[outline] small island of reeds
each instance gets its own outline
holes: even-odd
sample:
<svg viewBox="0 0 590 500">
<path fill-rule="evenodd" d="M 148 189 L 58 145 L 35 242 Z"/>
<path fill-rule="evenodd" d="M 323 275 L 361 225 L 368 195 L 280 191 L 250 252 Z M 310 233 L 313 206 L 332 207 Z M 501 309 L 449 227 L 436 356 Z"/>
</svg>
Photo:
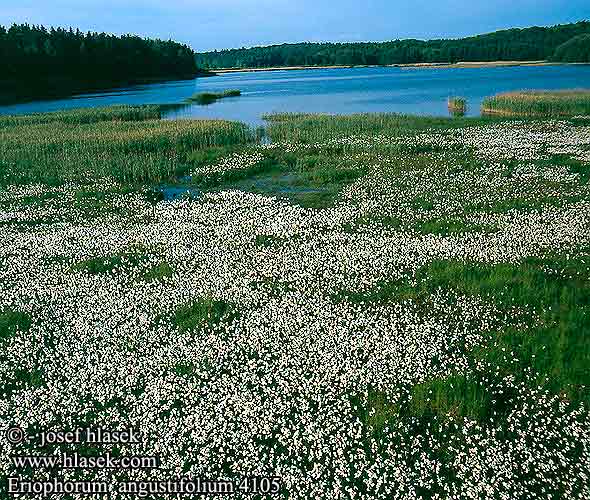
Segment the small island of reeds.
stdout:
<svg viewBox="0 0 590 500">
<path fill-rule="evenodd" d="M 547 91 L 522 91 L 502 93 L 484 100 L 482 106 L 482 113 L 487 114 L 513 115 L 535 117 L 562 116 L 590 115 L 590 89 L 575 89 L 573 90 Z"/>
<path fill-rule="evenodd" d="M 192 103 L 203 105 L 211 104 L 217 101 L 217 100 L 229 97 L 237 97 L 241 95 L 241 90 L 231 89 L 219 93 L 205 92 L 197 93 L 187 99 L 186 101 Z"/>
<path fill-rule="evenodd" d="M 467 103 L 466 99 L 462 97 L 453 96 L 448 98 L 448 110 L 452 116 L 464 116 L 467 110 Z"/>
</svg>

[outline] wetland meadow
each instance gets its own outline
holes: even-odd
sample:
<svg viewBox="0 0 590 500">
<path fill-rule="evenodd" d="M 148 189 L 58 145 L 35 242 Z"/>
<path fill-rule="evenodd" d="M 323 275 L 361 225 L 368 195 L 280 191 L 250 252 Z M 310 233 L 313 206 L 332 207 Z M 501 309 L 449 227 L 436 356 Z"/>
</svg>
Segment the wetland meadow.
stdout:
<svg viewBox="0 0 590 500">
<path fill-rule="evenodd" d="M 140 444 L 97 445 L 91 453 L 160 457 L 160 467 L 113 470 L 18 468 L 10 461 L 0 463 L 0 474 L 38 480 L 103 481 L 112 491 L 106 498 L 130 498 L 120 485 L 133 480 L 139 497 L 164 498 L 162 483 L 174 476 L 239 481 L 246 476 L 277 477 L 281 488 L 274 498 L 439 498 L 588 498 L 590 494 L 590 370 L 590 118 L 587 104 L 556 113 L 445 118 L 384 113 L 346 114 L 268 113 L 264 130 L 224 119 L 164 119 L 170 108 L 154 104 L 0 116 L 0 421 L 33 434 L 41 429 L 135 428 L 144 436 Z M 50 455 L 68 450 L 90 453 L 79 445 L 0 442 L 0 455 Z M 497 96 L 493 105 L 516 110 L 516 98 Z M 271 498 L 266 494 L 239 491 L 235 498 Z"/>
</svg>

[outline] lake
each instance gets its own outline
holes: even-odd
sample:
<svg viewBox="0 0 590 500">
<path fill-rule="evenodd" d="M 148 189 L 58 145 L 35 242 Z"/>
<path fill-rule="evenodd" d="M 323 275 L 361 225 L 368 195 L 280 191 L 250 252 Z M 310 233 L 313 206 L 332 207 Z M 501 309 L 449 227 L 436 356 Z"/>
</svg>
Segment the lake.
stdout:
<svg viewBox="0 0 590 500">
<path fill-rule="evenodd" d="M 54 100 L 33 102 L 0 107 L 0 114 L 20 114 L 53 111 L 62 109 L 120 104 L 147 104 L 180 103 L 196 92 L 210 91 L 217 92 L 227 89 L 240 89 L 243 96 L 223 99 L 207 106 L 187 105 L 168 113 L 168 118 L 220 118 L 243 121 L 255 125 L 262 124 L 261 114 L 272 112 L 313 112 L 346 114 L 364 112 L 394 112 L 425 115 L 448 116 L 447 97 L 456 95 L 468 98 L 468 115 L 478 115 L 483 98 L 502 91 L 529 89 L 557 89 L 590 87 L 590 65 L 556 66 L 533 66 L 485 68 L 407 68 L 385 67 L 225 73 L 219 76 L 136 86 Z"/>
</svg>

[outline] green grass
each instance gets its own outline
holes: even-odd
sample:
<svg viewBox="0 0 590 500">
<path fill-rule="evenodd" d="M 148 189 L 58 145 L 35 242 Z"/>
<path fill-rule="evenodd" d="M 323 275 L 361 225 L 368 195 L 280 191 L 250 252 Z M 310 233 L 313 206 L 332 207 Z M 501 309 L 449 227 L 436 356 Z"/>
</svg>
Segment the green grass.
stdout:
<svg viewBox="0 0 590 500">
<path fill-rule="evenodd" d="M 93 183 L 92 187 L 81 185 L 78 190 L 66 192 L 58 191 L 50 191 L 37 197 L 33 196 L 13 197 L 0 201 L 0 209 L 19 212 L 28 207 L 33 207 L 37 210 L 44 210 L 55 211 L 65 204 L 74 208 L 82 221 L 91 222 L 99 218 L 116 215 L 125 218 L 129 221 L 133 220 L 140 223 L 146 221 L 145 215 L 138 215 L 131 206 L 126 203 L 116 203 L 122 198 L 133 197 L 154 204 L 162 200 L 163 196 L 161 192 L 153 189 L 146 189 L 141 186 L 126 186 L 117 184 L 102 186 Z M 42 217 L 20 218 L 10 218 L 0 221 L 0 226 L 10 226 L 14 229 L 26 231 L 42 225 L 47 225 L 68 221 L 68 216 L 54 213 Z"/>
<path fill-rule="evenodd" d="M 566 154 L 554 154 L 547 160 L 543 160 L 536 162 L 539 166 L 548 167 L 558 165 L 567 167 L 570 173 L 580 175 L 580 183 L 587 184 L 590 180 L 590 164 L 584 162 L 580 160 L 573 158 Z"/>
<path fill-rule="evenodd" d="M 481 421 L 488 417 L 487 412 L 490 406 L 490 401 L 493 397 L 488 388 L 463 375 L 458 375 L 440 379 L 435 379 L 415 385 L 412 389 L 407 411 L 411 415 L 416 416 L 437 415 L 451 417 L 467 417 Z"/>
<path fill-rule="evenodd" d="M 442 219 L 432 219 L 413 224 L 411 228 L 422 234 L 436 234 L 446 236 L 455 234 L 459 235 L 467 233 L 478 232 L 490 233 L 498 231 L 498 227 L 493 225 L 472 224 L 459 219 L 450 220 Z"/>
<path fill-rule="evenodd" d="M 387 303 L 410 299 L 418 304 L 427 302 L 429 295 L 439 288 L 452 289 L 462 294 L 481 296 L 491 301 L 507 313 L 516 305 L 531 315 L 530 328 L 523 330 L 513 327 L 494 333 L 487 345 L 468 354 L 474 359 L 484 360 L 502 373 L 513 375 L 517 381 L 544 387 L 554 394 L 560 394 L 570 400 L 590 402 L 590 343 L 588 337 L 590 330 L 590 264 L 588 260 L 569 260 L 558 258 L 542 259 L 528 259 L 518 264 L 483 265 L 475 263 L 452 261 L 435 261 L 424 267 L 417 273 L 415 286 L 404 280 L 383 282 L 364 292 L 341 291 L 334 296 L 334 300 L 346 300 L 356 303 Z M 482 418 L 492 411 L 479 391 L 466 384 L 458 396 L 447 382 L 433 379 L 427 387 L 436 392 L 440 408 L 460 407 L 459 415 Z M 425 410 L 426 403 L 414 407 L 413 415 Z"/>
<path fill-rule="evenodd" d="M 362 404 L 360 396 L 352 396 L 351 403 L 356 409 L 355 413 L 362 423 L 370 429 L 375 435 L 381 435 L 386 425 L 390 422 L 398 417 L 399 413 L 400 407 L 390 402 L 385 392 L 373 389 L 369 386 L 368 391 L 366 404 Z"/>
<path fill-rule="evenodd" d="M 10 309 L 0 310 L 0 341 L 7 339 L 14 335 L 18 331 L 25 332 L 31 327 L 31 318 L 29 314 L 21 311 Z"/>
<path fill-rule="evenodd" d="M 358 232 L 364 228 L 375 226 L 386 227 L 395 230 L 402 230 L 404 227 L 402 220 L 396 217 L 384 215 L 365 215 L 355 220 L 344 225 L 343 230 L 348 233 L 353 233 Z"/>
<path fill-rule="evenodd" d="M 237 97 L 241 95 L 241 90 L 231 89 L 219 93 L 207 92 L 198 93 L 186 99 L 186 102 L 194 103 L 198 104 L 203 105 L 211 104 L 220 99 L 231 97 Z"/>
<path fill-rule="evenodd" d="M 85 272 L 92 275 L 97 275 L 101 274 L 114 273 L 119 269 L 127 267 L 135 267 L 148 259 L 145 248 L 137 247 L 124 252 L 117 253 L 117 254 L 94 257 L 76 263 L 70 267 L 70 272 Z"/>
<path fill-rule="evenodd" d="M 383 280 L 368 289 L 360 291 L 350 290 L 340 290 L 332 295 L 332 299 L 337 302 L 346 301 L 357 304 L 367 304 L 372 303 L 383 304 L 411 299 L 417 299 L 418 295 L 424 292 L 407 284 L 406 280 Z"/>
<path fill-rule="evenodd" d="M 164 261 L 153 267 L 143 274 L 142 279 L 147 282 L 158 281 L 164 281 L 173 277 L 174 273 L 174 269 L 170 265 L 168 262 Z"/>
<path fill-rule="evenodd" d="M 179 377 L 190 378 L 195 376 L 198 371 L 202 371 L 209 372 L 212 368 L 212 363 L 207 359 L 203 359 L 200 363 L 190 362 L 179 362 L 175 364 L 172 368 L 173 372 Z"/>
<path fill-rule="evenodd" d="M 0 128 L 0 185 L 39 182 L 49 184 L 60 184 L 68 181 L 83 183 L 96 179 L 111 178 L 126 184 L 153 183 L 176 178 L 192 168 L 191 155 L 198 151 L 212 147 L 251 143 L 254 139 L 254 133 L 245 124 L 220 120 L 184 120 L 170 121 L 155 119 L 151 111 L 126 107 L 101 110 L 89 110 L 43 115 L 31 123 L 27 123 L 27 117 L 7 119 L 12 125 Z"/>
<path fill-rule="evenodd" d="M 282 244 L 285 240 L 285 238 L 276 237 L 276 236 L 261 234 L 257 234 L 254 240 L 255 246 L 262 248 L 267 248 Z"/>
<path fill-rule="evenodd" d="M 391 390 L 369 388 L 366 400 L 356 395 L 351 402 L 356 408 L 355 413 L 371 435 L 383 438 L 386 428 L 403 422 L 410 423 L 413 433 L 420 434 L 427 428 L 433 432 L 442 427 L 453 430 L 446 424 L 467 418 L 486 425 L 495 421 L 503 430 L 507 415 L 513 410 L 518 385 L 532 386 L 560 396 L 563 400 L 590 405 L 590 344 L 587 337 L 590 332 L 590 263 L 585 259 L 572 260 L 551 257 L 544 259 L 529 259 L 517 264 L 482 265 L 475 263 L 452 261 L 435 261 L 422 268 L 417 277 L 417 285 L 410 285 L 403 280 L 380 284 L 364 293 L 341 293 L 338 298 L 358 303 L 387 303 L 411 296 L 426 297 L 438 288 L 453 289 L 461 293 L 486 297 L 507 314 L 515 304 L 531 314 L 530 327 L 522 330 L 514 326 L 490 334 L 483 346 L 465 352 L 470 369 L 465 373 L 429 379 L 401 390 L 401 398 L 393 402 L 388 395 Z M 509 387 L 502 380 L 506 375 L 514 378 Z"/>
<path fill-rule="evenodd" d="M 424 381 L 412 387 L 394 402 L 388 396 L 386 390 L 369 387 L 366 399 L 359 395 L 351 396 L 351 402 L 355 415 L 363 425 L 366 435 L 377 440 L 378 447 L 391 445 L 387 430 L 403 425 L 407 436 L 416 436 L 439 435 L 437 447 L 429 451 L 449 467 L 444 473 L 454 475 L 452 450 L 449 446 L 453 440 L 463 441 L 461 421 L 465 418 L 477 421 L 481 426 L 491 422 L 503 424 L 512 408 L 511 402 L 515 396 L 515 389 L 507 389 L 495 375 L 489 375 L 482 372 L 477 372 L 466 375 L 450 375 L 443 378 Z"/>
<path fill-rule="evenodd" d="M 45 113 L 36 113 L 27 115 L 5 116 L 0 116 L 0 129 L 47 124 L 56 124 L 77 125 L 97 123 L 107 121 L 132 122 L 157 119 L 161 118 L 164 110 L 167 106 L 157 105 L 129 106 L 124 105 L 93 108 L 83 108 L 53 112 Z"/>
<path fill-rule="evenodd" d="M 179 376 L 184 377 L 190 377 L 195 373 L 198 368 L 194 363 L 177 363 L 173 368 L 174 373 Z"/>
<path fill-rule="evenodd" d="M 430 129 L 438 129 L 443 130 L 465 126 L 474 126 L 489 122 L 494 119 L 489 117 L 473 118 L 459 118 L 455 119 L 440 117 L 425 117 L 388 113 L 355 114 L 338 116 L 317 114 L 280 113 L 264 115 L 263 118 L 269 122 L 267 133 L 274 142 L 283 141 L 311 143 L 328 141 L 338 137 L 357 136 L 361 135 L 366 136 L 382 135 L 396 137 L 417 133 Z"/>
<path fill-rule="evenodd" d="M 0 396 L 4 397 L 9 396 L 14 392 L 21 390 L 24 388 L 38 388 L 43 386 L 45 382 L 43 372 L 38 369 L 29 370 L 25 368 L 16 368 L 11 376 L 7 377 L 7 374 L 0 376 Z"/>
<path fill-rule="evenodd" d="M 335 115 L 324 113 L 308 113 L 286 112 L 276 112 L 272 113 L 266 113 L 262 115 L 262 119 L 268 122 L 284 122 L 302 120 L 311 118 L 316 117 L 334 117 Z"/>
<path fill-rule="evenodd" d="M 500 306 L 517 305 L 535 312 L 540 317 L 540 324 L 522 332 L 512 327 L 495 335 L 493 344 L 486 349 L 481 349 L 476 355 L 503 370 L 516 376 L 517 380 L 531 383 L 531 376 L 525 376 L 527 370 L 531 370 L 536 383 L 545 387 L 552 392 L 572 400 L 590 403 L 590 345 L 587 336 L 590 331 L 590 270 L 588 262 L 560 259 L 535 260 L 530 259 L 517 266 L 499 265 L 488 268 L 480 268 L 472 266 L 451 267 L 451 271 L 439 273 L 445 280 L 459 281 L 465 291 L 472 293 L 488 293 Z"/>
<path fill-rule="evenodd" d="M 179 307 L 176 311 L 173 317 L 173 322 L 178 328 L 182 332 L 201 329 L 204 325 L 214 325 L 220 322 L 222 319 L 231 317 L 234 312 L 233 307 L 227 302 L 214 299 L 210 297 L 204 297 L 190 302 Z"/>
<path fill-rule="evenodd" d="M 228 189 L 235 188 L 240 181 L 256 178 L 260 174 L 264 174 L 276 170 L 276 162 L 271 158 L 266 158 L 248 168 L 231 169 L 213 174 L 196 174 L 191 177 L 191 183 L 202 189 L 212 189 L 221 188 Z M 200 158 L 197 164 L 202 165 Z"/>
<path fill-rule="evenodd" d="M 579 201 L 584 198 L 580 195 L 563 195 L 559 196 L 554 194 L 551 196 L 544 196 L 534 199 L 528 197 L 518 196 L 513 198 L 499 199 L 482 203 L 470 204 L 465 204 L 464 209 L 465 213 L 483 212 L 491 214 L 494 213 L 498 214 L 505 213 L 512 211 L 528 211 L 539 210 L 547 206 L 560 207 Z"/>
<path fill-rule="evenodd" d="M 194 175 L 190 182 L 202 189 L 237 189 L 281 197 L 305 207 L 314 208 L 324 208 L 333 204 L 344 186 L 364 175 L 367 171 L 367 165 L 357 159 L 345 158 L 340 154 L 336 154 L 332 151 L 313 151 L 306 154 L 296 154 L 275 150 L 263 151 L 264 158 L 249 168 L 230 170 L 212 175 Z M 205 155 L 199 154 L 199 162 L 203 162 Z"/>
<path fill-rule="evenodd" d="M 545 91 L 529 91 L 511 92 L 500 94 L 485 99 L 482 105 L 483 113 L 542 117 L 561 116 L 590 115 L 590 90 L 581 90 Z"/>
<path fill-rule="evenodd" d="M 412 387 L 407 401 L 400 405 L 400 414 L 425 420 L 440 419 L 457 419 L 468 418 L 482 423 L 504 419 L 511 409 L 511 402 L 514 395 L 514 390 L 509 390 L 503 386 L 494 374 L 488 374 L 478 371 L 468 374 L 457 374 L 442 378 L 429 380 Z"/>
<path fill-rule="evenodd" d="M 359 397 L 353 398 L 353 405 L 357 406 L 356 415 L 375 437 L 382 437 L 386 427 L 394 425 L 402 419 L 434 423 L 437 418 L 441 421 L 458 420 L 465 418 L 483 422 L 503 416 L 508 408 L 507 401 L 511 395 L 507 393 L 505 398 L 500 398 L 490 390 L 490 380 L 485 380 L 478 374 L 460 375 L 457 374 L 442 378 L 428 380 L 413 386 L 395 403 L 390 400 L 386 391 L 369 388 L 366 403 L 362 404 Z"/>
</svg>

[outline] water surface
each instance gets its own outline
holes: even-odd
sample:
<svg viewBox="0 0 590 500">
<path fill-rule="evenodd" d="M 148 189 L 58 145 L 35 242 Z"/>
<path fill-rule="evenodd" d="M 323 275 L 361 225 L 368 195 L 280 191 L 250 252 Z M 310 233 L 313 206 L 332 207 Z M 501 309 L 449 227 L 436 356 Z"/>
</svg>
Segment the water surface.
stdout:
<svg viewBox="0 0 590 500">
<path fill-rule="evenodd" d="M 240 89 L 243 96 L 223 99 L 207 106 L 189 105 L 168 113 L 169 118 L 220 118 L 238 120 L 257 125 L 262 123 L 261 114 L 272 112 L 313 112 L 346 114 L 364 112 L 395 112 L 426 115 L 448 116 L 447 97 L 454 95 L 466 97 L 469 105 L 468 115 L 478 115 L 483 98 L 502 91 L 529 89 L 558 89 L 590 87 L 590 65 L 559 66 L 437 69 L 433 68 L 378 68 L 323 69 L 290 71 L 243 72 L 225 74 L 213 77 L 136 86 L 80 95 L 64 99 L 34 102 L 0 107 L 0 114 L 17 114 L 52 111 L 80 107 L 103 106 L 118 104 L 150 104 L 181 103 L 196 92 L 210 91 L 217 92 L 227 89 Z"/>
</svg>

